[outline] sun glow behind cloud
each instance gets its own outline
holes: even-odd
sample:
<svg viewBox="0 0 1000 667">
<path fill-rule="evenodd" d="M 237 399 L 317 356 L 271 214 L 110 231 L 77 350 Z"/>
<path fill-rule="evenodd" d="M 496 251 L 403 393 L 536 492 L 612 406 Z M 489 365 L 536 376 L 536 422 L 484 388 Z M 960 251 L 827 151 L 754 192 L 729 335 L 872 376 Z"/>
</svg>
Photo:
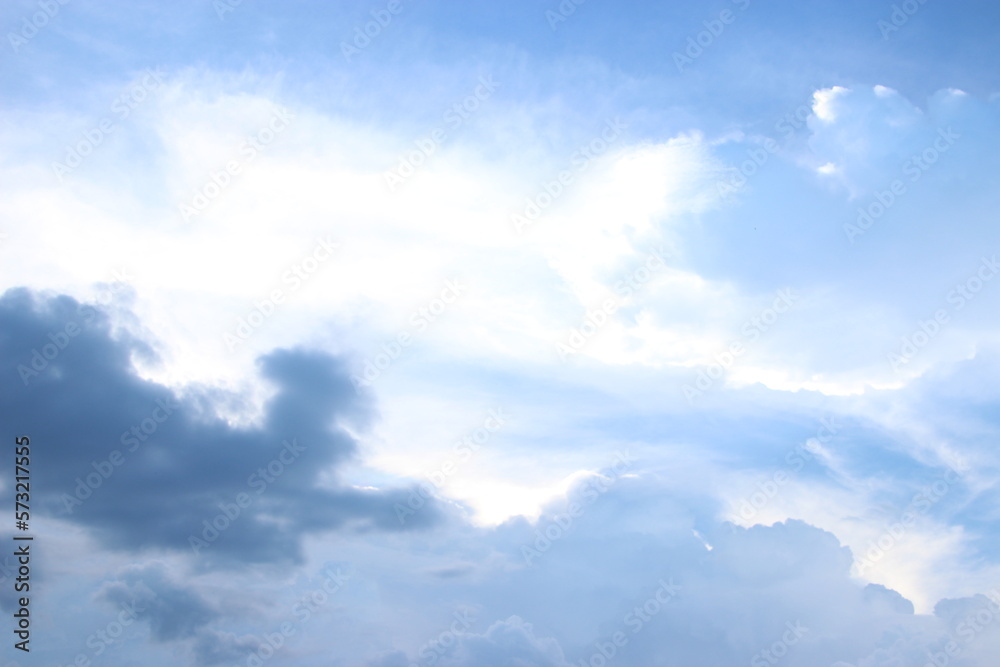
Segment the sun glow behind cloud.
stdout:
<svg viewBox="0 0 1000 667">
<path fill-rule="evenodd" d="M 148 638 L 124 641 L 120 655 L 166 665 L 240 663 L 318 582 L 331 567 L 351 574 L 274 662 L 399 667 L 435 654 L 437 664 L 577 665 L 625 623 L 628 612 L 675 578 L 682 588 L 621 651 L 628 664 L 745 664 L 799 619 L 811 630 L 789 653 L 788 664 L 919 663 L 995 585 L 997 297 L 996 157 L 1000 137 L 995 74 L 934 42 L 916 54 L 908 40 L 958 19 L 929 4 L 881 43 L 874 6 L 797 9 L 815 19 L 816 36 L 776 8 L 734 5 L 732 24 L 689 2 L 672 9 L 581 4 L 553 27 L 539 7 L 407 5 L 378 24 L 382 6 L 267 9 L 238 4 L 218 18 L 210 5 L 181 4 L 175 17 L 151 8 L 120 7 L 115 20 L 138 31 L 118 45 L 92 37 L 108 11 L 67 4 L 18 56 L 26 76 L 3 115 L 0 268 L 4 296 L 4 401 L 52 442 L 52 487 L 42 537 L 68 553 L 99 549 L 110 565 L 78 561 L 49 580 L 69 642 L 45 656 L 64 663 L 94 629 L 71 613 L 86 595 L 104 606 L 152 591 L 165 601 L 148 619 Z M 76 514 L 61 513 L 57 497 L 149 412 L 145 403 L 171 394 L 185 407 Z M 311 448 L 206 553 L 191 553 L 187 537 L 246 486 L 246 477 L 296 435 Z M 99 305 L 108 316 L 26 383 L 16 371 L 78 307 L 57 294 Z M 992 664 L 997 638 L 986 632 L 962 650 L 972 665 Z M 701 56 L 678 74 L 669 55 L 705 28 Z M 370 44 L 347 60 L 338 44 L 372 21 Z M 447 650 L 433 639 L 465 612 L 475 617 Z M 87 141 L 94 145 L 67 174 L 53 168 Z M 173 34 L 177 49 L 144 32 L 147 23 Z M 57 420 L 45 405 L 62 396 L 68 411 Z M 114 102 L 143 91 L 125 116 Z M 897 524 L 908 507 L 918 515 L 900 534 Z M 872 44 L 838 41 L 873 31 Z M 163 520 L 136 522 L 133 506 Z M 934 492 L 950 468 L 960 477 Z M 106 402 L 87 378 L 102 378 Z"/>
</svg>

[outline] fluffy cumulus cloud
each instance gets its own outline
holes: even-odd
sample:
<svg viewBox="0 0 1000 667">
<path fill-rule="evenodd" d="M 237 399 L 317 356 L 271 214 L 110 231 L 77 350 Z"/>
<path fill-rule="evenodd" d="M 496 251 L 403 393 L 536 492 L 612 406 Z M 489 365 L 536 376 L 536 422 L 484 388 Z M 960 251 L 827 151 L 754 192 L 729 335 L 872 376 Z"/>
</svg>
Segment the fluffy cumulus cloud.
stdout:
<svg viewBox="0 0 1000 667">
<path fill-rule="evenodd" d="M 1000 654 L 1000 563 L 997 559 L 1000 247 L 995 183 L 1000 145 L 995 8 L 979 2 L 815 5 L 582 3 L 462 6 L 436 1 L 270 8 L 227 0 L 160 7 L 22 1 L 0 9 L 9 63 L 0 145 L 0 438 L 31 437 L 31 648 L 11 665 L 342 665 L 346 667 L 534 667 L 683 666 L 992 667 Z M 24 606 L 16 556 L 0 555 L 0 604 L 9 620 Z M 0 486 L 13 505 L 16 472 L 6 457 Z"/>
<path fill-rule="evenodd" d="M 438 548 L 452 558 L 461 557 L 471 565 L 423 584 L 428 619 L 413 622 L 427 628 L 407 643 L 400 639 L 371 665 L 566 665 L 611 663 L 681 665 L 702 661 L 711 664 L 898 664 L 927 658 L 952 642 L 967 660 L 989 659 L 993 640 L 987 629 L 999 607 L 987 595 L 940 602 L 931 614 L 915 614 L 913 605 L 897 592 L 880 585 L 863 583 L 851 577 L 852 555 L 832 534 L 798 521 L 746 528 L 715 521 L 699 521 L 690 510 L 707 501 L 694 498 L 664 500 L 672 492 L 631 477 L 618 481 L 588 506 L 582 494 L 576 497 L 582 512 L 558 505 L 534 524 L 514 521 Z M 382 580 L 386 614 L 397 615 L 390 599 L 409 586 L 386 574 Z M 482 559 L 482 543 L 504 555 Z"/>
</svg>

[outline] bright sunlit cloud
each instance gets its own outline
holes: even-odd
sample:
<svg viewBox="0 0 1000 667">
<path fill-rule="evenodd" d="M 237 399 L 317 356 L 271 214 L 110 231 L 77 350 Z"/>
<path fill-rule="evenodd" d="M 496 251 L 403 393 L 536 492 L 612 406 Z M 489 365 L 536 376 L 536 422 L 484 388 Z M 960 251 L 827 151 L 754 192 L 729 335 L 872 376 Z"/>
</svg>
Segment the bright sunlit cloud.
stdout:
<svg viewBox="0 0 1000 667">
<path fill-rule="evenodd" d="M 0 11 L 6 26 L 0 202 L 0 389 L 7 439 L 32 438 L 32 657 L 38 664 L 343 665 L 366 667 L 517 665 L 852 665 L 996 664 L 1000 635 L 983 618 L 997 614 L 997 477 L 1000 230 L 996 223 L 1000 133 L 995 9 L 970 3 L 809 6 L 578 3 L 463 5 L 441 2 L 262 6 L 226 0 L 171 6 L 16 1 Z M 2 558 L 0 604 L 10 620 L 20 606 Z M 95 639 L 134 607 L 114 642 Z M 5 468 L 0 487 L 13 496 L 14 469 Z"/>
</svg>

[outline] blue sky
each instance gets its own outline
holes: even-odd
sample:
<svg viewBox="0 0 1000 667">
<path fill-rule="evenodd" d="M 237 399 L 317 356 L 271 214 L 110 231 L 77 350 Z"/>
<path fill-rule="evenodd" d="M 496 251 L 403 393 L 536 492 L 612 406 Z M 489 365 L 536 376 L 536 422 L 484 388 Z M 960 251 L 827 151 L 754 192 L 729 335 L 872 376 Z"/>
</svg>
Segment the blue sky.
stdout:
<svg viewBox="0 0 1000 667">
<path fill-rule="evenodd" d="M 998 174 L 1000 147 L 999 10 L 989 2 L 528 2 L 132 3 L 55 0 L 4 4 L 0 171 L 0 394 L 5 442 L 27 433 L 33 442 L 32 652 L 3 649 L 8 665 L 336 665 L 368 667 L 794 665 L 850 667 L 996 664 L 1000 649 L 1000 564 L 997 555 L 1000 406 Z M 18 607 L 9 561 L 2 561 L 0 603 L 9 620 Z M 14 498 L 9 460 L 0 487 Z"/>
</svg>

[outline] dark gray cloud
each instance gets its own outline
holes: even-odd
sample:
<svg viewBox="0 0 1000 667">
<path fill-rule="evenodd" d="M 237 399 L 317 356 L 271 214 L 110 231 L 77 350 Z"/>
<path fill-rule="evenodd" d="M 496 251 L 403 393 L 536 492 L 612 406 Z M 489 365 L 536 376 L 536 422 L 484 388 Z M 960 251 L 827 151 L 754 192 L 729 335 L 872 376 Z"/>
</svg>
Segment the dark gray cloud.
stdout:
<svg viewBox="0 0 1000 667">
<path fill-rule="evenodd" d="M 277 350 L 259 359 L 259 374 L 277 389 L 258 427 L 233 426 L 212 410 L 218 392 L 191 387 L 179 398 L 169 388 L 137 376 L 131 357 L 154 355 L 149 345 L 120 328 L 114 328 L 104 312 L 65 296 L 43 296 L 18 288 L 0 296 L 0 399 L 12 417 L 10 428 L 32 437 L 35 511 L 74 522 L 90 529 L 107 548 L 133 550 L 155 548 L 196 552 L 205 567 L 233 560 L 248 562 L 298 562 L 302 538 L 307 533 L 332 529 L 371 530 L 415 529 L 435 523 L 441 516 L 433 502 L 402 525 L 393 507 L 409 498 L 410 490 L 366 490 L 320 482 L 320 477 L 357 455 L 357 444 L 341 425 L 367 423 L 371 410 L 366 398 L 357 394 L 340 359 L 305 350 Z"/>
</svg>

